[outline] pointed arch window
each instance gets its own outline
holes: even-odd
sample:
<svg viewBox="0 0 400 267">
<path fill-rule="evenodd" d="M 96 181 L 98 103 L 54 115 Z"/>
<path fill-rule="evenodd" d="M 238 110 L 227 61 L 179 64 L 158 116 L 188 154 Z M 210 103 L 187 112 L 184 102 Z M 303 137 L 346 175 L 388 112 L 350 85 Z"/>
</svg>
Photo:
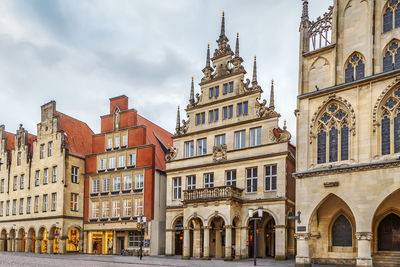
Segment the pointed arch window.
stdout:
<svg viewBox="0 0 400 267">
<path fill-rule="evenodd" d="M 389 43 L 384 51 L 383 64 L 383 72 L 389 71 L 400 68 L 400 43 L 398 40 L 394 40 Z M 400 7 L 399 5 L 399 9 L 400 11 Z"/>
<path fill-rule="evenodd" d="M 335 221 L 332 227 L 332 246 L 351 247 L 352 245 L 352 229 L 351 225 L 349 221 L 344 215 L 340 215 Z"/>
<path fill-rule="evenodd" d="M 363 58 L 360 53 L 354 53 L 348 60 L 346 64 L 345 73 L 345 81 L 346 83 L 361 79 L 365 77 L 365 66 Z"/>
<path fill-rule="evenodd" d="M 380 110 L 381 117 L 380 121 L 381 135 L 381 151 L 382 155 L 386 155 L 396 153 L 400 153 L 400 88 L 391 91 L 386 97 L 382 103 Z"/>
<path fill-rule="evenodd" d="M 327 106 L 322 112 L 318 121 L 317 148 L 317 163 L 322 164 L 327 162 L 327 158 L 331 162 L 343 161 L 349 159 L 349 140 L 348 113 L 345 107 L 338 103 L 334 102 Z"/>
<path fill-rule="evenodd" d="M 400 1 L 398 0 L 389 0 L 387 2 L 385 11 L 383 15 L 383 32 L 387 32 L 393 29 L 394 28 L 396 28 L 400 27 Z"/>
</svg>

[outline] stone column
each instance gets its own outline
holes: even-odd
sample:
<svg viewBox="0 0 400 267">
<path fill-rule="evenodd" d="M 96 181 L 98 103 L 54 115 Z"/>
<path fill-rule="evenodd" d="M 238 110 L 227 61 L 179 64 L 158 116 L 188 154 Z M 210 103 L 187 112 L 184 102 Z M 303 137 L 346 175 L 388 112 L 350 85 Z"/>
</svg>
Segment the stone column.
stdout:
<svg viewBox="0 0 400 267">
<path fill-rule="evenodd" d="M 85 241 L 83 249 L 83 253 L 88 253 L 89 242 L 88 237 L 88 232 L 85 231 L 84 234 L 84 243 Z"/>
<path fill-rule="evenodd" d="M 297 241 L 297 253 L 295 266 L 298 267 L 311 267 L 311 259 L 309 253 L 309 242 L 310 234 L 308 233 L 297 233 L 296 232 L 295 237 Z"/>
<path fill-rule="evenodd" d="M 232 226 L 226 226 L 225 241 L 225 259 L 230 260 L 232 259 Z"/>
<path fill-rule="evenodd" d="M 215 242 L 215 258 L 222 258 L 222 244 L 220 228 L 218 226 L 215 231 L 216 235 Z"/>
<path fill-rule="evenodd" d="M 12 251 L 12 241 L 10 237 L 8 237 L 6 241 L 7 243 L 7 251 L 10 252 Z"/>
<path fill-rule="evenodd" d="M 21 252 L 22 245 L 21 242 L 22 240 L 19 238 L 15 238 L 14 243 L 15 243 L 14 246 L 14 252 Z"/>
<path fill-rule="evenodd" d="M 199 226 L 196 226 L 193 233 L 193 243 L 192 241 L 193 247 L 193 257 L 196 258 L 201 258 L 201 230 Z"/>
<path fill-rule="evenodd" d="M 203 251 L 203 258 L 209 259 L 207 258 L 211 257 L 209 256 L 210 250 L 210 232 L 210 228 L 208 227 L 204 227 L 204 234 Z"/>
<path fill-rule="evenodd" d="M 124 249 L 127 250 L 128 248 L 128 240 L 129 238 L 128 231 L 125 231 L 124 234 Z"/>
<path fill-rule="evenodd" d="M 16 252 L 16 238 L 12 238 L 14 239 L 11 239 L 12 245 L 12 250 L 10 251 L 15 252 Z"/>
<path fill-rule="evenodd" d="M 48 239 L 47 242 L 47 254 L 52 254 L 54 253 L 53 249 L 54 243 L 54 239 Z"/>
<path fill-rule="evenodd" d="M 32 239 L 28 237 L 29 238 L 24 239 L 26 240 L 25 251 L 25 252 L 29 253 L 27 252 L 31 252 L 32 246 Z"/>
<path fill-rule="evenodd" d="M 276 225 L 275 228 L 275 259 L 278 260 L 286 260 L 286 236 L 287 238 L 286 230 L 286 226 L 284 225 Z"/>
<path fill-rule="evenodd" d="M 356 232 L 356 237 L 358 241 L 358 253 L 357 262 L 356 266 L 373 266 L 371 251 L 371 243 L 373 235 L 372 232 Z"/>
<path fill-rule="evenodd" d="M 35 253 L 41 253 L 41 241 L 40 239 L 36 239 L 35 242 Z"/>
<path fill-rule="evenodd" d="M 166 238 L 165 242 L 166 242 L 165 253 L 168 257 L 170 255 L 174 255 L 175 253 L 174 235 L 174 231 L 170 229 L 167 229 L 166 232 Z"/>
<path fill-rule="evenodd" d="M 116 231 L 113 231 L 113 247 L 112 252 L 114 255 L 117 254 L 117 236 Z"/>
<path fill-rule="evenodd" d="M 186 227 L 185 226 L 184 231 L 183 254 L 183 258 L 189 259 L 190 257 L 190 229 Z"/>
<path fill-rule="evenodd" d="M 236 227 L 235 230 L 235 259 L 237 259 L 237 260 L 241 258 L 241 252 L 240 254 L 241 248 L 241 229 L 240 227 Z"/>
<path fill-rule="evenodd" d="M 240 240 L 241 241 L 240 246 L 240 252 L 241 258 L 248 258 L 248 248 L 249 244 L 248 237 L 248 231 L 247 227 L 242 227 L 240 233 L 241 231 L 241 235 Z"/>
<path fill-rule="evenodd" d="M 4 251 L 6 239 L 2 238 L 0 238 L 0 251 Z"/>
<path fill-rule="evenodd" d="M 59 254 L 65 254 L 66 252 L 66 244 L 68 237 L 66 236 L 61 236 L 59 242 Z"/>
<path fill-rule="evenodd" d="M 93 246 L 92 237 L 92 233 L 88 232 L 87 247 L 87 253 L 91 254 L 92 252 L 93 254 Z"/>
</svg>

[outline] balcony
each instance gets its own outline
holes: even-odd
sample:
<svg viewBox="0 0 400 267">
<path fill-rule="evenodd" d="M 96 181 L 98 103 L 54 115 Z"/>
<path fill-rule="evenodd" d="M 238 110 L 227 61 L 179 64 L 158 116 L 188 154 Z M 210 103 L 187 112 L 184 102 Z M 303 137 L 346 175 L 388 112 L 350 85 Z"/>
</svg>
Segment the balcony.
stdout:
<svg viewBox="0 0 400 267">
<path fill-rule="evenodd" d="M 183 201 L 184 203 L 203 202 L 221 200 L 226 199 L 230 199 L 234 200 L 241 201 L 243 189 L 240 189 L 233 186 L 222 186 L 220 187 L 206 188 L 190 190 L 184 190 L 183 192 L 184 196 Z"/>
</svg>

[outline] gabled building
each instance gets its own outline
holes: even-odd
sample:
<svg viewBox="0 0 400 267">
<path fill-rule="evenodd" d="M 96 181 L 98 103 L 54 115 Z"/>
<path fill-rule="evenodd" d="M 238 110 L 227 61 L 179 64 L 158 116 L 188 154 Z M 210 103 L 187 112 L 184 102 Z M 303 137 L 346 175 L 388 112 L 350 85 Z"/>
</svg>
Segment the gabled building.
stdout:
<svg viewBox="0 0 400 267">
<path fill-rule="evenodd" d="M 85 155 L 90 152 L 92 131 L 85 123 L 64 114 L 56 110 L 56 103 L 53 101 L 41 106 L 41 121 L 37 126 L 37 136 L 28 133 L 21 124 L 15 135 L 5 131 L 5 126 L 0 127 L 0 163 L 0 228 L 0 250 L 39 253 L 54 253 L 79 252 L 82 248 L 83 210 L 84 190 Z"/>
<path fill-rule="evenodd" d="M 85 252 L 100 254 L 120 254 L 123 249 L 137 254 L 140 243 L 140 232 L 137 221 L 138 216 L 146 216 L 147 222 L 144 238 L 144 253 L 148 255 L 155 255 L 164 254 L 165 248 L 165 221 L 166 181 L 164 156 L 168 145 L 172 143 L 172 134 L 139 115 L 135 109 L 128 109 L 128 97 L 123 95 L 110 99 L 110 113 L 101 117 L 101 133 L 92 136 L 91 151 L 86 157 L 85 192 L 85 215 L 84 219 L 85 235 Z"/>
<path fill-rule="evenodd" d="M 288 215 L 294 215 L 295 185 L 291 174 L 294 170 L 295 148 L 290 142 L 291 135 L 285 128 L 279 128 L 279 115 L 275 110 L 273 82 L 271 86 L 269 105 L 266 100 L 261 101 L 262 90 L 257 79 L 256 57 L 254 60 L 253 76 L 251 81 L 245 78 L 246 71 L 242 65 L 243 60 L 239 52 L 239 37 L 237 35 L 235 53 L 231 50 L 225 31 L 225 19 L 223 15 L 220 35 L 212 58 L 210 58 L 210 46 L 207 50 L 206 66 L 203 70 L 204 76 L 200 83 L 200 92 L 195 95 L 194 83 L 192 79 L 189 103 L 186 109 L 187 119 L 180 122 L 180 112 L 178 107 L 176 132 L 173 138 L 174 142 L 167 157 L 167 188 L 166 255 L 181 255 L 185 258 L 216 258 L 235 259 L 252 257 L 255 244 L 253 221 L 249 221 L 249 211 L 253 210 L 256 217 L 258 208 L 262 208 L 262 215 L 257 224 L 257 256 L 262 257 L 274 257 L 278 259 L 294 256 L 295 250 L 293 235 L 294 231 L 294 222 L 286 220 Z"/>
</svg>

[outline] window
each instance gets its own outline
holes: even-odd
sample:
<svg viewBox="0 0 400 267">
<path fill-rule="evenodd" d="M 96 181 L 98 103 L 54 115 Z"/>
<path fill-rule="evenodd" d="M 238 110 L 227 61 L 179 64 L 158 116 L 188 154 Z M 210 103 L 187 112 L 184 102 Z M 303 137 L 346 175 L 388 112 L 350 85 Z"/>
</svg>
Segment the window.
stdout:
<svg viewBox="0 0 400 267">
<path fill-rule="evenodd" d="M 121 137 L 117 136 L 115 138 L 115 148 L 119 148 L 120 146 L 120 138 Z"/>
<path fill-rule="evenodd" d="M 205 138 L 203 139 L 201 139 L 197 140 L 197 155 L 199 156 L 206 155 L 207 153 L 207 139 Z"/>
<path fill-rule="evenodd" d="M 144 175 L 142 174 L 136 174 L 135 177 L 135 189 L 143 189 L 144 185 Z"/>
<path fill-rule="evenodd" d="M 36 171 L 35 180 L 35 186 L 39 186 L 40 184 L 40 171 L 38 170 Z"/>
<path fill-rule="evenodd" d="M 52 211 L 56 211 L 57 205 L 57 193 L 52 193 L 52 205 L 51 209 Z"/>
<path fill-rule="evenodd" d="M 72 183 L 79 183 L 79 168 L 74 166 L 72 166 L 71 179 Z"/>
<path fill-rule="evenodd" d="M 228 92 L 228 84 L 226 83 L 227 84 L 223 84 L 223 94 L 227 94 Z"/>
<path fill-rule="evenodd" d="M 78 200 L 79 194 L 75 193 L 71 193 L 71 200 L 70 205 L 71 211 L 78 211 Z"/>
<path fill-rule="evenodd" d="M 53 154 L 53 142 L 49 142 L 48 145 L 48 157 L 51 157 Z"/>
<path fill-rule="evenodd" d="M 96 180 L 92 180 L 92 193 L 99 193 L 100 189 L 100 180 L 98 179 L 94 179 Z"/>
<path fill-rule="evenodd" d="M 17 157 L 17 166 L 20 166 L 21 164 L 22 157 L 21 152 L 18 152 Z"/>
<path fill-rule="evenodd" d="M 225 145 L 226 143 L 225 138 L 225 134 L 221 135 L 217 135 L 215 138 L 215 144 L 216 146 L 221 145 Z"/>
<path fill-rule="evenodd" d="M 48 170 L 46 167 L 44 170 L 44 177 L 43 184 L 48 184 Z"/>
<path fill-rule="evenodd" d="M 133 167 L 136 165 L 136 154 L 129 154 L 129 157 L 128 166 Z"/>
<path fill-rule="evenodd" d="M 228 186 L 232 186 L 236 187 L 236 170 L 229 170 L 227 171 L 226 172 L 226 185 Z"/>
<path fill-rule="evenodd" d="M 20 200 L 19 213 L 20 215 L 23 214 L 24 210 L 24 200 L 22 197 Z"/>
<path fill-rule="evenodd" d="M 42 144 L 40 146 L 40 159 L 43 159 L 45 156 L 45 146 L 46 145 Z"/>
<path fill-rule="evenodd" d="M 126 147 L 128 144 L 128 135 L 123 135 L 122 138 L 122 147 Z"/>
<path fill-rule="evenodd" d="M 6 216 L 9 216 L 10 214 L 10 200 L 7 200 L 6 205 Z"/>
<path fill-rule="evenodd" d="M 107 166 L 106 165 L 107 160 L 105 159 L 100 159 L 100 166 L 99 170 L 105 170 Z"/>
<path fill-rule="evenodd" d="M 132 215 L 132 200 L 130 199 L 126 199 L 124 200 L 123 201 L 123 206 L 124 204 L 123 208 L 124 208 L 123 212 L 123 216 L 126 217 L 131 217 Z"/>
<path fill-rule="evenodd" d="M 188 141 L 190 142 L 185 142 L 185 158 L 189 158 L 194 156 L 194 141 Z"/>
<path fill-rule="evenodd" d="M 228 106 L 228 119 L 231 119 L 233 116 L 233 105 L 229 105 L 231 106 Z"/>
<path fill-rule="evenodd" d="M 116 159 L 115 157 L 111 157 L 110 159 L 109 157 L 109 168 L 107 169 L 115 169 L 116 165 Z"/>
<path fill-rule="evenodd" d="M 102 218 L 108 218 L 110 216 L 109 211 L 110 213 L 109 209 L 110 209 L 109 205 L 109 201 L 103 201 L 102 204 Z"/>
<path fill-rule="evenodd" d="M 119 177 L 114 177 L 113 180 L 113 191 L 116 192 L 120 191 L 121 189 L 121 178 Z"/>
<path fill-rule="evenodd" d="M 39 196 L 35 196 L 34 207 L 34 212 L 37 213 L 38 213 L 39 209 Z"/>
<path fill-rule="evenodd" d="M 205 174 L 204 175 L 204 187 L 206 188 L 210 188 L 214 187 L 214 173 L 207 173 Z"/>
<path fill-rule="evenodd" d="M 17 205 L 17 201 L 15 198 L 13 201 L 12 211 L 12 215 L 16 215 Z"/>
<path fill-rule="evenodd" d="M 53 166 L 53 172 L 52 170 L 53 175 L 52 180 L 53 183 L 57 182 L 58 171 L 58 167 L 57 166 Z"/>
<path fill-rule="evenodd" d="M 261 127 L 256 128 L 250 129 L 250 146 L 256 146 L 261 145 Z"/>
<path fill-rule="evenodd" d="M 196 119 L 195 124 L 198 125 L 205 124 L 205 112 L 200 113 L 196 114 Z"/>
<path fill-rule="evenodd" d="M 4 212 L 4 201 L 1 201 L 0 204 L 0 216 L 3 216 Z"/>
<path fill-rule="evenodd" d="M 209 98 L 215 97 L 214 96 L 214 88 L 210 88 L 209 91 Z"/>
<path fill-rule="evenodd" d="M 273 165 L 271 166 L 266 166 L 265 169 L 265 191 L 273 191 L 277 189 L 277 165 Z"/>
<path fill-rule="evenodd" d="M 219 95 L 219 86 L 216 86 L 215 89 L 215 97 L 218 97 Z"/>
<path fill-rule="evenodd" d="M 143 215 L 143 199 L 135 199 L 135 216 L 138 216 Z"/>
<path fill-rule="evenodd" d="M 132 233 L 130 233 L 128 241 L 128 244 L 129 248 L 138 247 L 140 246 L 141 237 L 139 233 L 139 232 L 136 231 L 131 234 Z"/>
<path fill-rule="evenodd" d="M 23 178 L 25 178 L 23 173 L 22 175 L 21 173 L 20 180 L 20 189 L 24 189 L 24 183 L 25 179 Z"/>
<path fill-rule="evenodd" d="M 237 105 L 237 116 L 248 115 L 248 102 L 246 101 L 247 102 L 239 103 Z"/>
<path fill-rule="evenodd" d="M 246 141 L 245 143 L 246 133 L 244 129 L 243 131 L 235 132 L 235 149 L 238 149 L 245 148 L 246 144 L 245 145 Z"/>
<path fill-rule="evenodd" d="M 343 215 L 340 215 L 336 220 L 333 225 L 332 228 L 332 246 L 351 247 L 352 245 L 352 228 L 350 223 L 347 218 Z"/>
<path fill-rule="evenodd" d="M 27 214 L 30 214 L 31 212 L 31 197 L 27 197 Z"/>
<path fill-rule="evenodd" d="M 216 122 L 218 121 L 219 117 L 219 109 L 217 109 L 209 111 L 209 123 Z"/>
<path fill-rule="evenodd" d="M 383 32 L 387 32 L 393 29 L 393 28 L 397 28 L 400 27 L 400 2 L 397 0 L 387 1 L 387 6 L 385 12 L 383 16 Z"/>
<path fill-rule="evenodd" d="M 383 59 L 383 72 L 384 72 L 400 68 L 400 50 L 399 52 L 400 42 L 397 40 L 395 40 L 388 44 L 388 45 L 385 51 L 385 55 Z M 400 11 L 400 7 L 399 5 L 399 9 Z"/>
<path fill-rule="evenodd" d="M 102 183 L 103 187 L 102 192 L 109 192 L 110 190 L 110 178 L 103 178 L 103 185 Z"/>
<path fill-rule="evenodd" d="M 223 117 L 224 121 L 226 119 L 231 119 L 233 116 L 233 105 L 228 106 L 224 107 L 223 108 Z"/>
<path fill-rule="evenodd" d="M 108 149 L 112 149 L 113 147 L 113 141 L 112 137 L 109 137 L 108 140 Z"/>
<path fill-rule="evenodd" d="M 181 198 L 181 177 L 176 177 L 178 178 L 173 178 L 173 200 L 180 200 Z"/>
<path fill-rule="evenodd" d="M 229 85 L 229 92 L 232 93 L 234 89 L 234 82 L 230 82 Z"/>
<path fill-rule="evenodd" d="M 327 158 L 330 162 L 334 162 L 348 160 L 349 148 L 349 132 L 348 121 L 349 117 L 345 107 L 338 103 L 332 103 L 325 108 L 322 112 L 318 122 L 317 145 L 317 164 L 327 163 Z M 329 146 L 329 155 L 327 152 L 327 146 Z"/>
<path fill-rule="evenodd" d="M 345 83 L 346 83 L 361 79 L 365 77 L 365 67 L 361 54 L 357 53 L 354 53 L 349 59 L 346 66 L 347 66 L 345 70 Z"/>
<path fill-rule="evenodd" d="M 113 200 L 112 209 L 112 217 L 120 217 L 120 201 L 118 200 Z"/>
<path fill-rule="evenodd" d="M 2 179 L 1 182 L 0 188 L 1 187 L 0 189 L 0 193 L 4 193 L 5 187 L 5 181 L 6 180 Z"/>
<path fill-rule="evenodd" d="M 92 202 L 92 218 L 99 218 L 99 202 Z"/>
<path fill-rule="evenodd" d="M 47 212 L 48 208 L 48 196 L 49 195 L 45 194 L 43 196 L 43 212 Z"/>
<path fill-rule="evenodd" d="M 195 175 L 191 175 L 186 177 L 187 179 L 187 190 L 192 190 L 196 189 L 196 177 Z"/>
<path fill-rule="evenodd" d="M 247 168 L 246 171 L 246 183 L 247 193 L 252 193 L 257 192 L 257 181 L 258 177 L 257 172 L 257 167 L 252 167 L 254 168 Z"/>
<path fill-rule="evenodd" d="M 14 176 L 13 181 L 13 190 L 16 191 L 18 187 L 18 177 L 16 176 Z"/>
<path fill-rule="evenodd" d="M 121 155 L 123 156 L 119 156 L 119 162 L 118 167 L 121 168 L 125 167 L 126 158 L 125 155 Z"/>
<path fill-rule="evenodd" d="M 132 188 L 132 176 L 128 175 L 130 176 L 124 176 L 124 190 L 131 190 Z"/>
</svg>

